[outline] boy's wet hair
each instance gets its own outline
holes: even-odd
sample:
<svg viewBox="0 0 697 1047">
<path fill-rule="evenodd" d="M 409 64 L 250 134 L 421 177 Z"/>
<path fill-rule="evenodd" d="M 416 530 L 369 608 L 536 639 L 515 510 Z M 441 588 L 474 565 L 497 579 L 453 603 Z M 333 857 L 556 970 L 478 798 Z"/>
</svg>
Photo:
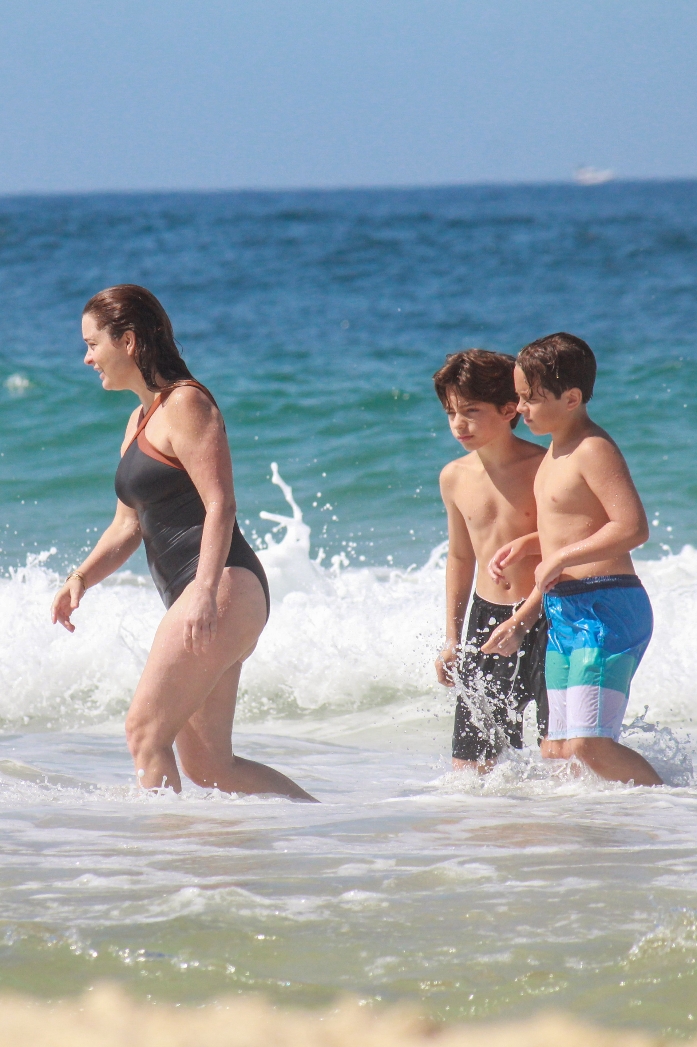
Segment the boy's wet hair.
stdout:
<svg viewBox="0 0 697 1047">
<path fill-rule="evenodd" d="M 447 355 L 445 364 L 433 375 L 435 390 L 443 406 L 447 409 L 449 404 L 449 395 L 454 391 L 466 400 L 488 403 L 501 407 L 518 401 L 513 378 L 515 359 L 509 355 L 474 348 Z M 516 428 L 520 417 L 517 413 L 510 423 L 512 428 Z"/>
<path fill-rule="evenodd" d="M 597 368 L 595 357 L 587 342 L 566 332 L 558 332 L 536 340 L 525 346 L 518 355 L 516 362 L 524 374 L 531 391 L 544 390 L 551 392 L 557 399 L 567 390 L 577 388 L 581 391 L 583 403 L 587 403 L 592 397 Z"/>
</svg>

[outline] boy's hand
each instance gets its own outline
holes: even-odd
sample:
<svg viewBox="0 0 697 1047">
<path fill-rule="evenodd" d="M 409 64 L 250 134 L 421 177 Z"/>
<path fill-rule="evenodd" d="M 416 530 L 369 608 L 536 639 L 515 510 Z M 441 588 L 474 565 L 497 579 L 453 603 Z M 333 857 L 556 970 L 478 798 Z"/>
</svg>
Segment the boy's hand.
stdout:
<svg viewBox="0 0 697 1047">
<path fill-rule="evenodd" d="M 487 641 L 481 648 L 483 654 L 496 654 L 507 656 L 514 654 L 521 646 L 527 633 L 525 623 L 513 616 L 496 627 Z"/>
<path fill-rule="evenodd" d="M 543 560 L 537 567 L 535 571 L 535 584 L 541 593 L 546 593 L 555 585 L 562 573 L 564 568 L 564 564 L 559 562 L 558 553 Z"/>
<path fill-rule="evenodd" d="M 439 683 L 445 686 L 454 687 L 460 652 L 458 643 L 447 643 L 434 662 Z"/>
<path fill-rule="evenodd" d="M 510 585 L 503 574 L 506 569 L 530 555 L 539 554 L 539 545 L 536 533 L 532 535 L 526 535 L 505 544 L 497 550 L 488 565 L 487 570 L 493 580 L 498 584 L 502 584 L 508 589 Z"/>
</svg>

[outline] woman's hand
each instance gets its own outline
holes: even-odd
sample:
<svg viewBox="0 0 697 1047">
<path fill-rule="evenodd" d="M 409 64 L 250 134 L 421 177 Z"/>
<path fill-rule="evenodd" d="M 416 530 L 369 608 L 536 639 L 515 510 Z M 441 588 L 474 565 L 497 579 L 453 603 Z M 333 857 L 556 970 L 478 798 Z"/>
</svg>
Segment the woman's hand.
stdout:
<svg viewBox="0 0 697 1047">
<path fill-rule="evenodd" d="M 454 687 L 460 652 L 460 645 L 454 642 L 446 644 L 439 654 L 435 662 L 436 671 L 439 683 L 445 686 Z"/>
<path fill-rule="evenodd" d="M 505 544 L 497 550 L 487 566 L 488 573 L 497 584 L 502 584 L 507 588 L 511 588 L 505 577 L 504 571 L 508 568 L 531 555 L 539 555 L 539 540 L 536 532 L 518 538 Z"/>
<path fill-rule="evenodd" d="M 51 616 L 53 624 L 59 623 L 69 632 L 74 632 L 75 627 L 70 620 L 71 615 L 77 608 L 86 589 L 84 583 L 80 577 L 74 574 L 68 578 L 54 598 L 51 610 Z"/>
<path fill-rule="evenodd" d="M 186 650 L 195 654 L 202 654 L 216 636 L 218 612 L 216 596 L 210 589 L 200 586 L 194 581 L 188 604 L 184 625 L 184 643 Z"/>
</svg>

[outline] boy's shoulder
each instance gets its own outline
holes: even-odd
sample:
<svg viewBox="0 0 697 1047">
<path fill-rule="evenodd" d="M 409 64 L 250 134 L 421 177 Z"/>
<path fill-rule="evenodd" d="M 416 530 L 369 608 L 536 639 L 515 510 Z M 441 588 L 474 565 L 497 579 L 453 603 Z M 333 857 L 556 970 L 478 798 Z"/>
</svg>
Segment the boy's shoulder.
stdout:
<svg viewBox="0 0 697 1047">
<path fill-rule="evenodd" d="M 460 480 L 473 475 L 482 468 L 481 464 L 475 451 L 452 460 L 443 467 L 440 473 L 440 482 L 442 488 L 444 486 L 449 487 L 457 484 Z"/>
<path fill-rule="evenodd" d="M 622 454 L 617 444 L 610 434 L 594 422 L 581 434 L 572 453 L 580 462 L 589 462 L 599 459 L 612 458 Z"/>
<path fill-rule="evenodd" d="M 516 448 L 518 452 L 518 462 L 541 460 L 547 453 L 547 448 L 543 446 L 521 438 L 516 436 Z"/>
</svg>

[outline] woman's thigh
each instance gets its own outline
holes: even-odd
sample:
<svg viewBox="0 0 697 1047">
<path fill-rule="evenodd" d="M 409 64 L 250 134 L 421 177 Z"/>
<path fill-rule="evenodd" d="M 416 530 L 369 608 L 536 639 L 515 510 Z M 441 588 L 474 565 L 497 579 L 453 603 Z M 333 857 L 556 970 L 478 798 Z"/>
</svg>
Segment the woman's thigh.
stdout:
<svg viewBox="0 0 697 1047">
<path fill-rule="evenodd" d="M 131 726 L 148 724 L 156 733 L 159 741 L 164 744 L 171 744 L 182 726 L 200 709 L 223 676 L 250 651 L 256 642 L 266 622 L 266 604 L 261 584 L 253 573 L 244 568 L 224 568 L 218 592 L 218 625 L 215 638 L 201 654 L 186 650 L 184 643 L 184 622 L 191 590 L 189 585 L 166 613 L 157 631 L 144 671 L 137 687 L 128 717 Z"/>
</svg>

